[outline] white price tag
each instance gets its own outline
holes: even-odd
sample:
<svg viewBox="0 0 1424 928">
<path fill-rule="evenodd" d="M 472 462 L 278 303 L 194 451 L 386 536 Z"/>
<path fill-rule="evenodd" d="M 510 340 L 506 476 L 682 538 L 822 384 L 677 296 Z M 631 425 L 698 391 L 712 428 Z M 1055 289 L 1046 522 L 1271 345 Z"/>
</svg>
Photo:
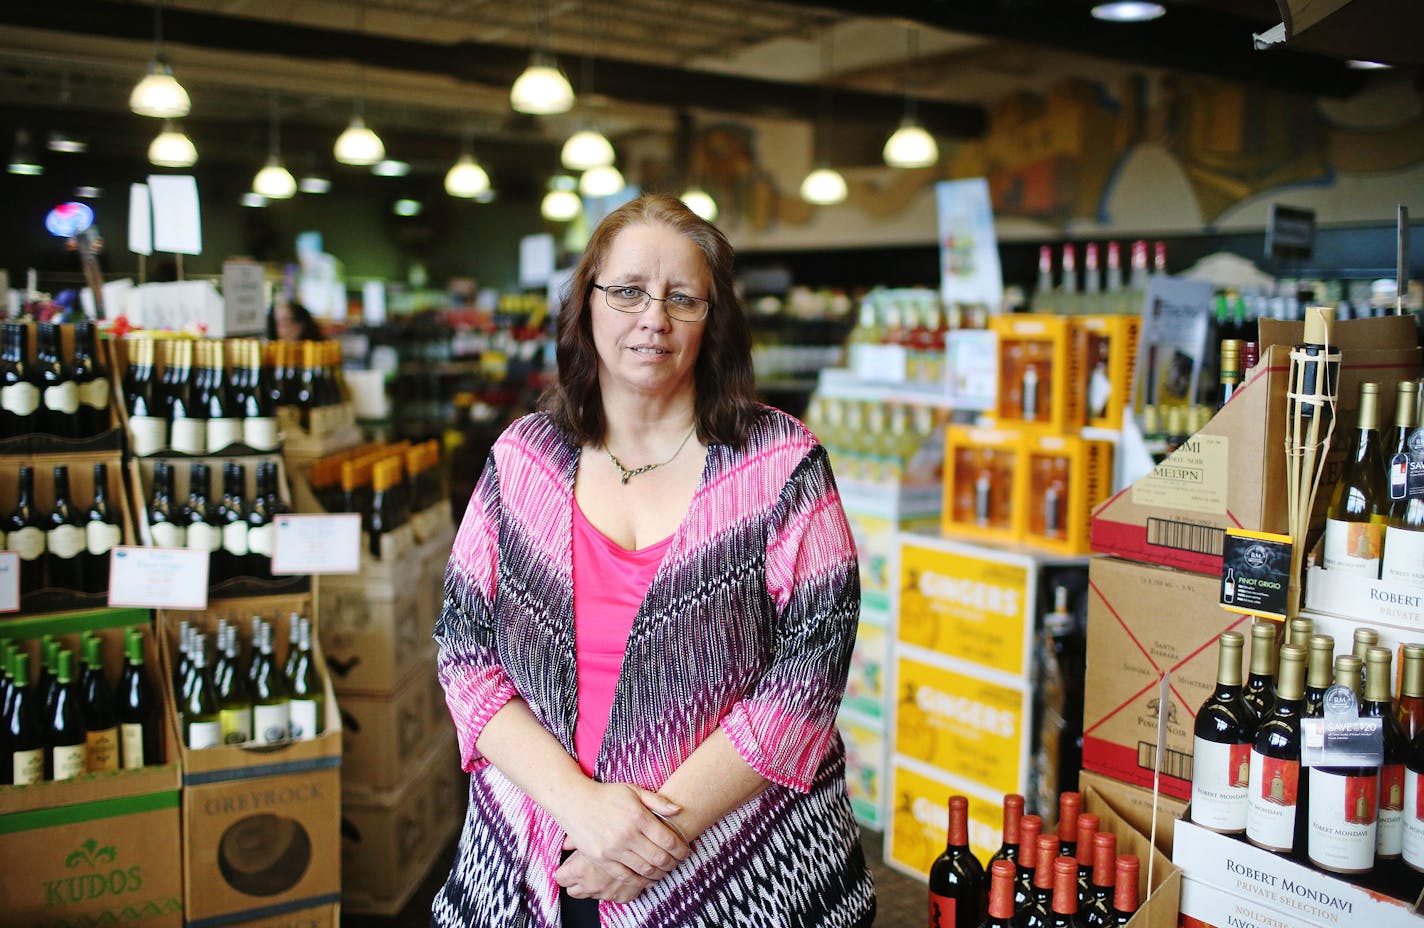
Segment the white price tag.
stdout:
<svg viewBox="0 0 1424 928">
<path fill-rule="evenodd" d="M 993 409 L 997 401 L 998 365 L 998 346 L 996 333 L 986 330 L 966 330 L 948 332 L 946 355 L 950 398 L 957 408 L 984 410 Z"/>
<path fill-rule="evenodd" d="M 207 608 L 210 553 L 205 550 L 182 548 L 159 548 L 119 546 L 112 549 L 108 605 L 112 607 L 164 608 L 190 610 L 202 610 Z"/>
<path fill-rule="evenodd" d="M 856 375 L 862 380 L 870 382 L 887 383 L 904 383 L 907 379 L 908 357 L 907 349 L 901 345 L 859 345 L 853 355 L 853 364 Z"/>
<path fill-rule="evenodd" d="M 20 574 L 19 553 L 11 551 L 0 551 L 0 613 L 20 611 L 20 587 L 19 580 Z"/>
<path fill-rule="evenodd" d="M 272 574 L 277 575 L 327 574 L 354 574 L 360 570 L 361 521 L 358 513 L 328 515 L 308 514 L 286 514 L 277 516 L 274 548 L 272 558 Z"/>
</svg>

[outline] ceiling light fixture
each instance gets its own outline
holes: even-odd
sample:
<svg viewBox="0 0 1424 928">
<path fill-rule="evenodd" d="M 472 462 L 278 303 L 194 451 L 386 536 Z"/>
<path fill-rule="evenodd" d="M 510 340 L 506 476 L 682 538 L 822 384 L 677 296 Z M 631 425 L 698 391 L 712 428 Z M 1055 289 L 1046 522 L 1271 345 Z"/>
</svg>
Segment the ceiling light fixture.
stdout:
<svg viewBox="0 0 1424 928">
<path fill-rule="evenodd" d="M 164 129 L 153 139 L 148 149 L 148 158 L 151 163 L 159 167 L 182 168 L 190 167 L 198 161 L 198 155 L 194 143 L 182 130 L 177 128 L 170 122 L 165 122 Z"/>
<path fill-rule="evenodd" d="M 585 171 L 593 168 L 611 166 L 615 161 L 615 153 L 609 140 L 595 128 L 586 128 L 575 133 L 567 139 L 561 150 L 561 164 L 569 171 Z"/>
<path fill-rule="evenodd" d="M 583 195 L 589 197 L 604 197 L 616 194 L 623 190 L 626 185 L 624 177 L 616 167 L 610 165 L 589 169 L 582 174 L 579 181 L 579 192 Z"/>
<path fill-rule="evenodd" d="M 1166 7 L 1159 3 L 1140 0 L 1112 0 L 1112 2 L 1100 3 L 1091 8 L 1091 14 L 1094 18 L 1102 21 L 1122 23 L 1132 23 L 1145 22 L 1157 19 L 1166 14 Z"/>
<path fill-rule="evenodd" d="M 693 213 L 709 223 L 715 222 L 719 214 L 718 206 L 710 194 L 699 187 L 691 187 L 682 193 L 680 198 Z"/>
<path fill-rule="evenodd" d="M 154 13 L 155 51 L 146 73 L 134 87 L 129 98 L 130 110 L 137 115 L 158 118 L 182 118 L 190 113 L 190 98 L 186 91 L 173 75 L 172 69 L 164 53 L 162 30 L 162 2 L 155 3 Z"/>
<path fill-rule="evenodd" d="M 328 193 L 331 187 L 331 181 L 325 177 L 313 174 L 309 174 L 299 179 L 298 186 L 299 191 L 306 194 L 313 194 L 318 195 Z"/>
<path fill-rule="evenodd" d="M 469 149 L 469 142 L 459 158 L 446 174 L 444 184 L 447 194 L 453 197 L 465 199 L 477 199 L 491 188 L 488 174 L 475 158 Z"/>
<path fill-rule="evenodd" d="M 104 192 L 102 188 L 89 185 L 83 185 L 75 188 L 74 195 L 79 198 L 90 199 L 95 199 L 102 198 Z"/>
<path fill-rule="evenodd" d="M 907 57 L 905 77 L 905 111 L 900 126 L 885 143 L 882 154 L 885 163 L 891 168 L 923 168 L 935 164 L 939 158 L 938 147 L 933 137 L 918 124 L 916 117 L 916 101 L 913 94 L 915 87 L 915 69 L 918 58 L 918 30 L 912 27 L 907 30 Z"/>
<path fill-rule="evenodd" d="M 255 192 L 245 192 L 240 199 L 240 203 L 243 207 L 256 208 L 267 207 L 267 198 L 260 194 Z"/>
<path fill-rule="evenodd" d="M 422 212 L 423 204 L 418 200 L 402 198 L 396 201 L 393 205 L 393 211 L 395 215 L 403 217 L 413 217 L 418 215 Z"/>
<path fill-rule="evenodd" d="M 38 176 L 43 174 L 44 168 L 36 156 L 31 143 L 30 134 L 27 129 L 16 129 L 14 145 L 7 166 L 7 173 L 25 176 Z"/>
<path fill-rule="evenodd" d="M 47 143 L 48 150 L 59 153 L 84 153 L 88 147 L 86 142 L 69 136 L 65 133 L 56 131 L 50 134 Z"/>
<path fill-rule="evenodd" d="M 821 95 L 821 112 L 815 132 L 819 139 L 819 166 L 808 174 L 801 184 L 800 195 L 806 201 L 816 205 L 833 205 L 845 201 L 847 194 L 847 186 L 842 176 L 830 166 L 833 119 L 831 84 L 833 73 L 833 31 L 827 30 L 823 35 L 821 53 L 822 76 Z"/>
<path fill-rule="evenodd" d="M 384 159 L 372 167 L 372 173 L 377 176 L 388 177 L 403 177 L 409 174 L 411 167 L 408 162 L 392 159 Z"/>
<path fill-rule="evenodd" d="M 1388 63 L 1369 60 L 1355 59 L 1347 60 L 1347 67 L 1358 70 L 1373 70 L 1392 69 L 1394 66 Z"/>
<path fill-rule="evenodd" d="M 846 182 L 840 173 L 830 168 L 821 168 L 811 172 L 803 181 L 800 188 L 800 196 L 806 201 L 816 205 L 834 205 L 844 202 L 848 194 L 848 190 Z"/>
<path fill-rule="evenodd" d="M 269 149 L 269 156 L 266 163 L 254 178 L 252 191 L 269 199 L 288 199 L 294 196 L 297 190 L 296 180 L 283 164 L 280 157 L 280 133 L 278 104 L 275 94 L 271 99 L 271 119 Z"/>
<path fill-rule="evenodd" d="M 340 163 L 356 166 L 369 166 L 377 164 L 385 158 L 385 147 L 379 136 L 364 123 L 364 110 L 366 90 L 366 70 L 364 62 L 358 62 L 358 94 L 353 104 L 353 115 L 347 127 L 336 140 L 333 151 L 335 159 Z M 364 36 L 366 7 L 364 0 L 359 7 L 358 32 Z"/>
<path fill-rule="evenodd" d="M 545 195 L 541 203 L 541 215 L 547 220 L 554 222 L 567 222 L 578 216 L 582 209 L 582 203 L 575 190 L 577 183 L 571 176 L 559 175 L 552 178 L 549 183 L 549 190 Z"/>
<path fill-rule="evenodd" d="M 548 52 L 548 1 L 544 0 L 540 5 L 537 17 L 535 38 L 530 64 L 511 86 L 510 103 L 515 111 L 532 115 L 554 115 L 567 112 L 574 107 L 575 94 L 567 79 L 560 70 L 554 58 Z"/>
</svg>

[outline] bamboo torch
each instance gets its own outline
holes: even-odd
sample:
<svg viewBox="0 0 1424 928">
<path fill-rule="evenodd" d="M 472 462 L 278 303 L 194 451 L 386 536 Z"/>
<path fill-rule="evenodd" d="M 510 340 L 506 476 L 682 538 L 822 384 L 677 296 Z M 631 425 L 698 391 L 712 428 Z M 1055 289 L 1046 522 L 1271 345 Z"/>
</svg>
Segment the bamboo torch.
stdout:
<svg viewBox="0 0 1424 928">
<path fill-rule="evenodd" d="M 1300 613 L 1300 583 L 1311 517 L 1335 423 L 1334 409 L 1337 397 L 1340 351 L 1330 343 L 1335 311 L 1330 307 L 1311 306 L 1306 309 L 1304 342 L 1291 349 L 1288 386 L 1288 427 L 1285 450 L 1286 458 L 1288 531 L 1292 540 L 1291 582 L 1287 615 L 1292 619 Z"/>
</svg>

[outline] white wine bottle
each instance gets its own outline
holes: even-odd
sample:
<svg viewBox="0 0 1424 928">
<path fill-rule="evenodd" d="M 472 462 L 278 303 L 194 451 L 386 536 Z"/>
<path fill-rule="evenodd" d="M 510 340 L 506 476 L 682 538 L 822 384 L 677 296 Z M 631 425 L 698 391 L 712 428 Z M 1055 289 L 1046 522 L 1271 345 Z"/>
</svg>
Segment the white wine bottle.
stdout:
<svg viewBox="0 0 1424 928">
<path fill-rule="evenodd" d="M 264 623 L 261 628 L 258 652 L 253 659 L 257 667 L 252 679 L 254 734 L 255 740 L 261 744 L 279 743 L 288 739 L 290 730 L 290 705 L 286 683 L 273 653 L 272 625 Z"/>
<path fill-rule="evenodd" d="M 207 666 L 205 635 L 196 633 L 191 655 L 194 676 L 193 683 L 183 702 L 182 723 L 184 741 L 189 750 L 196 750 L 222 745 L 222 734 L 219 703 L 211 674 Z"/>
<path fill-rule="evenodd" d="M 323 684 L 317 664 L 312 652 L 310 620 L 306 618 L 294 619 L 299 627 L 298 656 L 288 680 L 288 688 L 291 696 L 290 709 L 290 735 L 295 740 L 310 740 L 322 732 L 325 706 Z"/>
<path fill-rule="evenodd" d="M 1378 419 L 1378 383 L 1361 383 L 1358 416 L 1358 431 L 1354 445 L 1334 490 L 1327 512 L 1324 551 L 1324 565 L 1327 570 L 1338 570 L 1378 579 L 1388 505 Z"/>
<path fill-rule="evenodd" d="M 1380 576 L 1383 581 L 1424 587 L 1424 496 L 1416 491 L 1412 496 L 1408 491 L 1409 468 L 1412 462 L 1417 468 L 1421 463 L 1416 452 L 1411 458 L 1410 445 L 1424 445 L 1424 429 L 1420 429 L 1416 407 L 1419 391 L 1418 382 L 1405 380 L 1399 384 L 1396 408 L 1396 428 L 1388 468 L 1389 513 L 1384 536 L 1384 549 Z"/>
</svg>

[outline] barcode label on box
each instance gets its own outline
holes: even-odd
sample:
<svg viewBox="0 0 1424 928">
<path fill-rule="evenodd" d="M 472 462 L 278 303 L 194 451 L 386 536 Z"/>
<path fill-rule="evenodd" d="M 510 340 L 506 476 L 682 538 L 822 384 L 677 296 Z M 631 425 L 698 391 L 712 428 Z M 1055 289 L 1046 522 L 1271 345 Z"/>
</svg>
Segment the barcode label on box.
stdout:
<svg viewBox="0 0 1424 928">
<path fill-rule="evenodd" d="M 1217 527 L 1148 517 L 1146 529 L 1148 544 L 1215 556 L 1222 556 L 1224 549 L 1225 530 Z"/>
<path fill-rule="evenodd" d="M 1184 780 L 1191 781 L 1193 758 L 1190 753 L 1167 748 L 1161 770 L 1161 774 Z M 1141 768 L 1150 771 L 1155 767 L 1156 744 L 1139 741 L 1138 746 L 1138 763 Z"/>
</svg>

